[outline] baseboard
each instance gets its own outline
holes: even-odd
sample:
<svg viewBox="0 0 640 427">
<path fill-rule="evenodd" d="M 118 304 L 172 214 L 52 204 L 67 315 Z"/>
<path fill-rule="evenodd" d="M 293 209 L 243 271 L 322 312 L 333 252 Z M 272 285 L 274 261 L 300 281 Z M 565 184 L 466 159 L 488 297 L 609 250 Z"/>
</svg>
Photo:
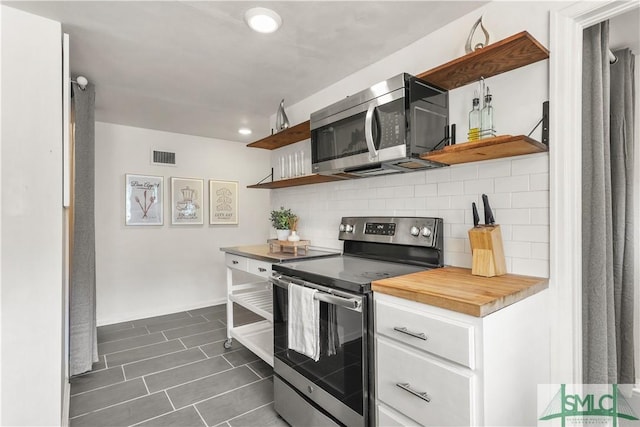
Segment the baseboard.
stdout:
<svg viewBox="0 0 640 427">
<path fill-rule="evenodd" d="M 68 380 L 65 380 L 63 389 L 62 408 L 62 412 L 61 427 L 69 427 L 69 419 L 70 397 L 70 384 Z"/>
<path fill-rule="evenodd" d="M 102 326 L 141 319 L 151 317 L 169 314 L 183 311 L 199 309 L 200 308 L 226 303 L 226 298 L 220 298 L 218 299 L 205 301 L 197 304 L 192 304 L 181 306 L 172 307 L 171 309 L 161 309 L 147 310 L 128 313 L 123 313 L 112 316 L 108 316 L 97 320 L 97 326 Z"/>
</svg>

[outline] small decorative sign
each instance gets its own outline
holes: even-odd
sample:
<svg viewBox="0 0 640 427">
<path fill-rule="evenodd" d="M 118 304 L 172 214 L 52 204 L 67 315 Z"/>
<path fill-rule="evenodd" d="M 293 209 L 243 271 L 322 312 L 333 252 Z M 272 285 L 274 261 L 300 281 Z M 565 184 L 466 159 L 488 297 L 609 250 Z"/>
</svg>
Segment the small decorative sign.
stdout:
<svg viewBox="0 0 640 427">
<path fill-rule="evenodd" d="M 194 225 L 203 224 L 203 189 L 204 181 L 201 179 L 183 178 L 171 177 L 171 183 L 172 225 Z"/>
<path fill-rule="evenodd" d="M 210 224 L 214 225 L 227 224 L 238 224 L 238 183 L 231 181 L 223 181 L 209 180 Z"/>
<path fill-rule="evenodd" d="M 153 176 L 126 174 L 125 178 L 126 182 L 125 195 L 125 225 L 129 226 L 134 225 L 163 225 L 163 202 L 164 178 L 159 176 Z"/>
</svg>

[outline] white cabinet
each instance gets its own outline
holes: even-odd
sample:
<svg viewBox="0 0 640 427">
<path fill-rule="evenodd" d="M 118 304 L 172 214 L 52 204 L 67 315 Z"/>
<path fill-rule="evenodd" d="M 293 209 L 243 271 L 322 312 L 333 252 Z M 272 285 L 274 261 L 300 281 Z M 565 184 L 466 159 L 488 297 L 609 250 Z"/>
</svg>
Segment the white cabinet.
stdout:
<svg viewBox="0 0 640 427">
<path fill-rule="evenodd" d="M 546 320 L 546 290 L 481 318 L 460 313 L 380 293 L 374 293 L 375 339 L 376 420 L 378 425 L 415 425 L 434 426 L 486 425 L 497 426 L 536 425 L 537 386 L 548 381 L 548 326 Z"/>
<path fill-rule="evenodd" d="M 228 253 L 225 253 L 225 263 L 227 267 L 227 335 L 228 339 L 225 343 L 225 348 L 230 348 L 234 338 L 273 367 L 273 336 L 272 313 L 272 294 L 271 285 L 267 280 L 271 272 L 271 263 Z M 233 303 L 236 303 L 266 319 L 264 320 L 240 326 L 234 326 L 233 311 Z M 234 270 L 250 273 L 252 280 L 234 284 Z"/>
</svg>

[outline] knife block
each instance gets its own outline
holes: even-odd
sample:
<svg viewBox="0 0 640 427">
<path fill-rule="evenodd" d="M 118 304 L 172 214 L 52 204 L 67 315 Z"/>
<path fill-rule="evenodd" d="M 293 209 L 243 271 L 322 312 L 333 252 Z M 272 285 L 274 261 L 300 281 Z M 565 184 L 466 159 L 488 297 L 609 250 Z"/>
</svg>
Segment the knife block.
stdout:
<svg viewBox="0 0 640 427">
<path fill-rule="evenodd" d="M 506 274 L 506 264 L 504 254 L 501 230 L 499 225 L 490 225 L 488 226 L 481 226 L 470 229 L 468 233 L 472 252 L 472 275 L 488 277 L 500 276 Z"/>
</svg>

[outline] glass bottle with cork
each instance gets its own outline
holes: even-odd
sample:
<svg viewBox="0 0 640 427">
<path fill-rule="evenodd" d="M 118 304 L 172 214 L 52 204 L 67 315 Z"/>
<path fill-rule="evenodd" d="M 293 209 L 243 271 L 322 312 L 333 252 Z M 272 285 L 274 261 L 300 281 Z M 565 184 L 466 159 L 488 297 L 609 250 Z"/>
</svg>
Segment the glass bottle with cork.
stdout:
<svg viewBox="0 0 640 427">
<path fill-rule="evenodd" d="M 476 90 L 472 103 L 472 109 L 469 113 L 469 126 L 468 139 L 471 141 L 479 140 L 481 128 L 481 123 L 480 99 Z"/>
</svg>

